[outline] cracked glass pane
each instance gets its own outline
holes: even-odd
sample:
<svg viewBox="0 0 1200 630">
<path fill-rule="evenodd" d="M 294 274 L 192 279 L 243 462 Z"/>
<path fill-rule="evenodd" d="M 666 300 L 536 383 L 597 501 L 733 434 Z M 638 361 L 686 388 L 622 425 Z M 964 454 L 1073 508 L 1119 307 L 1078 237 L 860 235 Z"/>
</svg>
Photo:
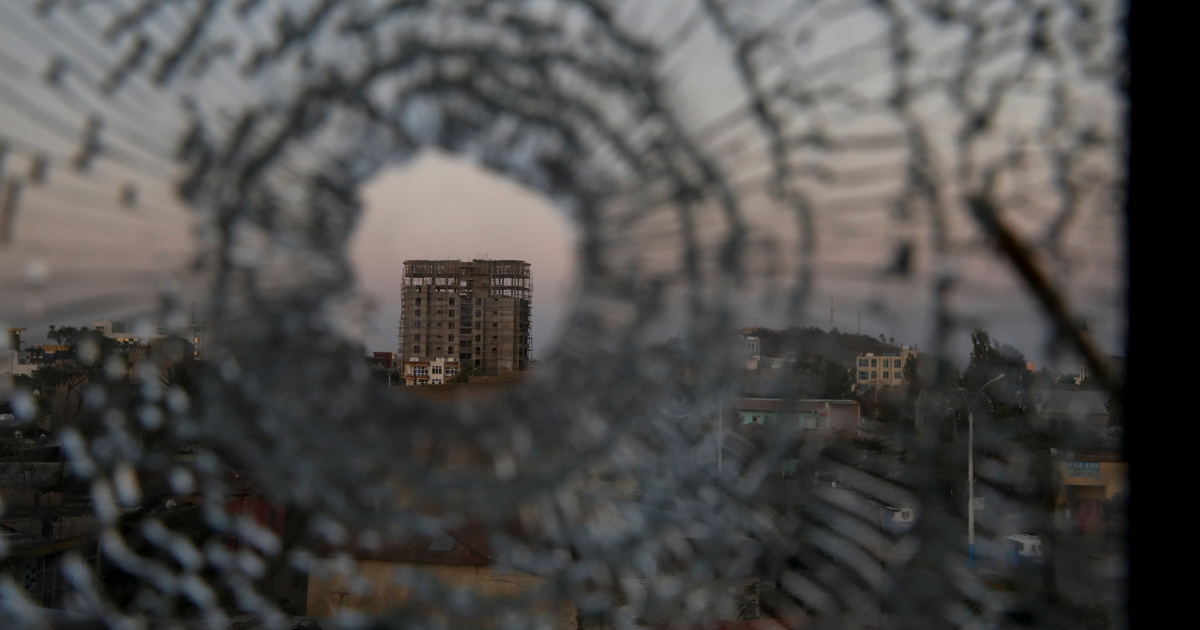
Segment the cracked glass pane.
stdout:
<svg viewBox="0 0 1200 630">
<path fill-rule="evenodd" d="M 1125 626 L 1124 506 L 1129 487 L 1122 443 L 1126 311 L 1124 5 L 1104 1 L 764 0 L 22 0 L 0 3 L 0 316 L 6 331 L 0 394 L 0 619 L 8 627 L 106 627 L 701 628 Z M 374 196 L 391 168 L 412 168 L 381 201 L 420 200 L 405 220 L 377 220 Z M 476 208 L 456 214 L 419 191 L 437 178 Z M 386 291 L 368 322 L 361 289 Z"/>
</svg>

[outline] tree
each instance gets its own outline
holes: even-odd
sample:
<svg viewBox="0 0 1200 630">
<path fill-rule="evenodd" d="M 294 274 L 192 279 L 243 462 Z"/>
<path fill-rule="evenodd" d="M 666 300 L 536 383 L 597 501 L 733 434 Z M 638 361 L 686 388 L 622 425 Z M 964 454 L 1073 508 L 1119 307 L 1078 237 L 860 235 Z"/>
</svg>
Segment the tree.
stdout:
<svg viewBox="0 0 1200 630">
<path fill-rule="evenodd" d="M 164 388 L 169 390 L 173 387 L 177 387 L 192 399 L 196 398 L 196 381 L 194 372 L 191 367 L 183 363 L 176 363 L 167 368 L 160 379 L 160 382 Z"/>
<path fill-rule="evenodd" d="M 460 368 L 458 373 L 448 381 L 451 383 L 457 383 L 461 384 L 469 382 L 469 377 L 476 372 L 476 368 Z"/>
<path fill-rule="evenodd" d="M 89 332 L 89 329 L 81 327 L 58 327 L 54 325 L 50 325 L 46 336 L 61 345 L 76 346 L 80 337 L 85 333 Z"/>
<path fill-rule="evenodd" d="M 83 366 L 76 364 L 66 365 L 46 365 L 35 371 L 30 385 L 35 394 L 35 398 L 39 412 L 38 419 L 50 431 L 75 423 L 83 409 L 83 391 L 95 370 L 95 366 Z"/>
<path fill-rule="evenodd" d="M 755 620 L 760 618 L 761 614 L 759 603 L 758 582 L 752 582 L 745 586 L 741 595 L 737 600 L 738 620 Z"/>
<path fill-rule="evenodd" d="M 909 390 L 919 390 L 921 386 L 920 376 L 917 357 L 911 354 L 904 362 L 902 370 L 904 381 Z"/>
<path fill-rule="evenodd" d="M 44 365 L 34 372 L 30 382 L 30 388 L 37 393 L 39 420 L 50 431 L 76 423 L 84 407 L 82 401 L 83 392 L 92 378 L 103 366 L 107 357 L 118 354 L 126 355 L 133 343 L 114 340 L 88 328 L 49 325 L 47 337 L 61 345 L 67 346 L 71 359 L 55 365 Z"/>
<path fill-rule="evenodd" d="M 855 383 L 853 370 L 823 356 L 817 356 L 810 358 L 802 358 L 794 364 L 793 372 L 795 376 L 796 395 L 803 398 L 830 399 L 847 399 L 852 397 Z"/>
<path fill-rule="evenodd" d="M 1027 414 L 1032 410 L 1031 389 L 1035 375 L 1026 368 L 1026 360 L 1023 354 L 1013 346 L 994 341 L 986 331 L 977 329 L 970 335 L 973 347 L 967 369 L 963 373 L 961 386 L 973 395 L 980 392 L 983 387 L 1002 375 L 1004 379 L 989 386 L 987 392 L 982 393 L 991 403 L 992 416 L 997 419 L 1009 419 Z"/>
</svg>

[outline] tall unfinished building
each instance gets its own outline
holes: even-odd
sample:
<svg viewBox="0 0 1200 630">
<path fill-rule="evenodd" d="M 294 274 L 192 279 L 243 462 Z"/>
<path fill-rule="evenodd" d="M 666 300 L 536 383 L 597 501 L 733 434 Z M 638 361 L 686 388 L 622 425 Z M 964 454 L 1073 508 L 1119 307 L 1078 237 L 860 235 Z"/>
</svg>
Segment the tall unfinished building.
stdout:
<svg viewBox="0 0 1200 630">
<path fill-rule="evenodd" d="M 441 356 L 456 357 L 462 370 L 487 375 L 529 369 L 532 350 L 531 321 L 531 285 L 530 264 L 516 260 L 411 260 L 405 262 L 399 335 L 400 353 L 404 361 L 426 361 Z"/>
</svg>

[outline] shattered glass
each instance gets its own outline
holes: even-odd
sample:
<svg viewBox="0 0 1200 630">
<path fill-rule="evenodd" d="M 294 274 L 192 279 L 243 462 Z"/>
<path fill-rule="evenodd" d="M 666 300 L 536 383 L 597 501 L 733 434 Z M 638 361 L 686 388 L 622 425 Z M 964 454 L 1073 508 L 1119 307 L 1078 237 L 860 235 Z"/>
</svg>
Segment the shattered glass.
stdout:
<svg viewBox="0 0 1200 630">
<path fill-rule="evenodd" d="M 1090 0 L 845 0 L 778 2 L 755 0 L 19 0 L 0 4 L 0 323 L 39 329 L 105 312 L 159 323 L 185 341 L 202 319 L 206 357 L 191 375 L 160 376 L 171 351 L 134 357 L 82 337 L 76 352 L 85 374 L 56 381 L 57 398 L 11 377 L 1 384 L 19 432 L 44 422 L 51 438 L 5 446 L 0 620 L 6 627 L 69 626 L 96 619 L 116 629 L 195 624 L 199 627 L 625 628 L 773 619 L 789 627 L 1125 627 L 1121 503 L 1112 501 L 1108 537 L 1068 535 L 1056 505 L 1062 471 L 1100 470 L 1075 453 L 1120 451 L 1122 373 L 1100 348 L 1123 344 L 1125 143 L 1122 5 Z M 544 195 L 579 230 L 577 296 L 559 338 L 529 378 L 487 397 L 447 400 L 416 395 L 373 378 L 346 327 L 356 280 L 346 249 L 362 210 L 358 188 L 374 175 L 433 148 L 461 157 Z M 829 286 L 856 282 L 881 319 L 904 320 L 928 358 L 907 382 L 903 419 L 865 423 L 849 437 L 818 431 L 819 420 L 766 434 L 741 427 L 738 397 L 821 398 L 796 379 L 748 383 L 739 328 L 749 313 L 778 323 L 782 357 L 812 354 L 803 326 L 822 325 Z M 1018 320 L 1036 330 L 1048 361 L 1077 361 L 1111 420 L 1103 427 L 1072 422 L 1005 346 L 969 336 L 973 329 Z M 473 590 L 427 567 L 453 556 L 488 585 Z M 41 540 L 89 542 L 35 561 L 21 551 Z M 976 371 L 954 368 L 968 348 L 981 354 Z M 968 514 L 978 513 L 976 552 L 967 551 Z M 967 506 L 968 465 L 983 507 Z M 57 511 L 21 498 L 40 489 Z M 1007 558 L 1041 558 L 1033 570 Z"/>
</svg>

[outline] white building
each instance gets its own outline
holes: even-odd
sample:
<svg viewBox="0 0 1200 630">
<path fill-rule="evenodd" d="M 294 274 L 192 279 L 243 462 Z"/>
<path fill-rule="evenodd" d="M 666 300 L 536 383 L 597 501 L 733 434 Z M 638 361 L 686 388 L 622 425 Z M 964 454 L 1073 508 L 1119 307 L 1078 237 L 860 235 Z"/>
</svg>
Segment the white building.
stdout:
<svg viewBox="0 0 1200 630">
<path fill-rule="evenodd" d="M 37 366 L 33 365 L 29 358 L 29 351 L 22 348 L 23 342 L 21 338 L 25 328 L 7 328 L 8 337 L 7 344 L 3 354 L 0 354 L 4 359 L 0 367 L 0 374 L 7 374 L 31 376 Z"/>
<path fill-rule="evenodd" d="M 744 348 L 746 365 L 746 369 L 753 370 L 757 370 L 761 359 L 761 346 L 760 339 L 756 336 L 746 336 L 744 339 Z"/>
<path fill-rule="evenodd" d="M 439 385 L 444 384 L 459 374 L 459 360 L 444 354 L 429 359 L 413 356 L 403 363 L 403 377 L 406 385 Z"/>
</svg>

